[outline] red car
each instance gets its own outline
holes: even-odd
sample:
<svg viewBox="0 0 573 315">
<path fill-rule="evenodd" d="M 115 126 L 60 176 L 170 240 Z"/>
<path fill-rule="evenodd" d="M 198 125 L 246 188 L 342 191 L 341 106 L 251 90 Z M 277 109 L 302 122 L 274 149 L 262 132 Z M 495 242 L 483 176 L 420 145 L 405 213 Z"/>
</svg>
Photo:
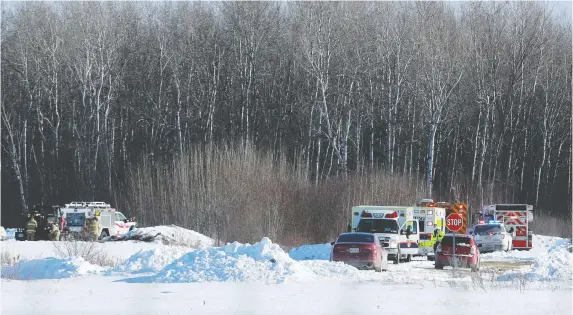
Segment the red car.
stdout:
<svg viewBox="0 0 573 315">
<path fill-rule="evenodd" d="M 453 255 L 453 240 L 454 242 L 453 234 L 446 234 L 442 239 L 436 249 L 435 264 L 435 269 L 443 269 L 444 266 L 452 266 L 455 262 L 457 267 L 462 267 L 469 268 L 473 271 L 478 271 L 480 267 L 480 253 L 477 245 L 471 235 L 463 234 L 455 234 L 455 258 Z"/>
<path fill-rule="evenodd" d="M 338 237 L 337 241 L 330 243 L 333 245 L 331 254 L 330 261 L 340 261 L 353 266 L 359 269 L 373 269 L 377 272 L 388 270 L 388 254 L 379 240 L 374 234 L 366 233 L 343 233 Z"/>
</svg>

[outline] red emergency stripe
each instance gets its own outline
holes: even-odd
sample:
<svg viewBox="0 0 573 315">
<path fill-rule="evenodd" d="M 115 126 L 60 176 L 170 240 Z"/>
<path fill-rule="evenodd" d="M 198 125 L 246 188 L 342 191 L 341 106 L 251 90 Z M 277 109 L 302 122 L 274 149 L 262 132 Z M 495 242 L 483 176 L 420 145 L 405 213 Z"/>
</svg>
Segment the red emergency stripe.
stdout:
<svg viewBox="0 0 573 315">
<path fill-rule="evenodd" d="M 512 242 L 514 248 L 525 248 L 532 247 L 531 244 L 531 242 L 529 242 L 526 240 L 518 240 L 514 239 Z M 528 245 L 529 243 L 529 247 Z"/>
<path fill-rule="evenodd" d="M 125 228 L 130 227 L 128 225 L 118 224 L 120 223 L 115 223 L 115 225 L 121 228 Z"/>
</svg>

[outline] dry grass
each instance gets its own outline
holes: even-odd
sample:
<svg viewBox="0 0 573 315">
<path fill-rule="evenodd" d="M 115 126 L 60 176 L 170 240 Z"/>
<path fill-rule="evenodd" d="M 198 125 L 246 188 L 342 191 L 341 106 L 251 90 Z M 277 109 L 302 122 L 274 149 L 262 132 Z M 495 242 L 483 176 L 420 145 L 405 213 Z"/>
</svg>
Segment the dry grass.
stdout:
<svg viewBox="0 0 573 315">
<path fill-rule="evenodd" d="M 542 211 L 544 210 L 539 210 L 534 213 L 534 220 L 532 223 L 532 231 L 536 234 L 552 236 L 568 238 L 572 238 L 572 222 L 571 217 L 555 217 Z"/>
<path fill-rule="evenodd" d="M 255 150 L 252 146 L 232 148 L 226 146 L 201 148 L 177 158 L 152 164 L 145 160 L 129 176 L 128 196 L 123 207 L 144 226 L 173 224 L 200 232 L 223 242 L 236 241 L 254 243 L 266 236 L 287 247 L 299 246 L 306 243 L 320 243 L 333 240 L 339 233 L 346 231 L 352 206 L 361 204 L 412 205 L 425 196 L 423 192 L 424 183 L 406 175 L 394 174 L 375 169 L 343 177 L 326 179 L 314 184 L 312 180 L 314 174 L 308 173 L 305 161 L 287 162 L 284 157 Z M 571 221 L 562 221 L 537 215 L 535 233 L 554 235 L 566 235 L 571 233 Z M 468 200 L 474 209 L 481 203 L 471 189 L 459 189 L 459 198 Z M 496 195 L 485 201 L 505 200 L 502 192 L 494 191 Z M 446 201 L 453 196 L 440 196 Z"/>
<path fill-rule="evenodd" d="M 1 266 L 3 267 L 8 266 L 12 266 L 19 262 L 20 260 L 20 255 L 15 256 L 11 253 L 9 251 L 3 250 L 2 249 L 0 256 Z"/>
<path fill-rule="evenodd" d="M 60 242 L 53 242 L 54 250 L 57 256 L 62 258 L 73 257 L 80 257 L 91 264 L 106 267 L 115 267 L 121 262 L 119 259 L 110 257 L 106 254 L 98 244 L 94 242 L 72 241 L 62 241 Z"/>
<path fill-rule="evenodd" d="M 296 246 L 310 242 L 326 242 L 346 230 L 352 205 L 361 204 L 392 204 L 411 205 L 421 197 L 421 184 L 405 176 L 389 174 L 375 170 L 338 179 L 325 180 L 314 186 L 310 181 L 311 175 L 303 171 L 302 162 L 287 163 L 285 159 L 247 147 L 238 149 L 212 147 L 205 150 L 198 150 L 179 158 L 154 165 L 144 162 L 130 176 L 130 198 L 125 205 L 129 213 L 137 216 L 142 225 L 158 225 L 173 224 L 198 231 L 221 241 L 257 242 L 266 236 L 279 243 L 289 246 Z"/>
</svg>

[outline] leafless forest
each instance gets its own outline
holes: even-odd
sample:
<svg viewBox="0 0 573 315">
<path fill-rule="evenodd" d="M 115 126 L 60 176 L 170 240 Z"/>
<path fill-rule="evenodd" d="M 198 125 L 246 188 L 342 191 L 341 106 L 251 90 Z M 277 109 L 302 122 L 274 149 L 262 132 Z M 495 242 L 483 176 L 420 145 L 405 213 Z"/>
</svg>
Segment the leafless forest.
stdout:
<svg viewBox="0 0 573 315">
<path fill-rule="evenodd" d="M 442 2 L 157 2 L 76 2 L 54 3 L 24 2 L 3 6 L 1 31 L 2 129 L 2 225 L 18 225 L 20 214 L 33 204 L 61 204 L 74 200 L 104 200 L 147 225 L 175 223 L 224 240 L 254 241 L 265 235 L 287 244 L 326 240 L 346 228 L 350 205 L 374 203 L 413 204 L 420 197 L 467 201 L 473 211 L 483 204 L 509 202 L 534 204 L 539 220 L 534 233 L 571 235 L 571 94 L 571 26 L 538 2 L 474 2 L 455 7 Z"/>
</svg>

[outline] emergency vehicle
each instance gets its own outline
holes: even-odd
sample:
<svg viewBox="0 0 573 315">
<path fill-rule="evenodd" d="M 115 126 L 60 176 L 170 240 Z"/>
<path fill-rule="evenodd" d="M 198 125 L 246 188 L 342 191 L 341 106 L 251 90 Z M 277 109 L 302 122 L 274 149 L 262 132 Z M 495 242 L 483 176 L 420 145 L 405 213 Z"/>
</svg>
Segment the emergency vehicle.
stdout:
<svg viewBox="0 0 573 315">
<path fill-rule="evenodd" d="M 479 217 L 480 223 L 486 223 L 493 220 L 501 222 L 508 228 L 514 228 L 514 233 L 512 243 L 513 249 L 524 250 L 529 250 L 533 247 L 532 240 L 532 234 L 533 234 L 529 225 L 533 220 L 533 206 L 525 204 L 495 204 L 483 206 Z"/>
<path fill-rule="evenodd" d="M 445 225 L 446 209 L 439 207 L 414 207 L 414 211 L 413 218 L 418 221 L 420 235 L 418 256 L 426 256 L 429 260 L 433 260 L 434 253 L 433 248 L 435 240 L 432 236 L 433 233 L 436 228 L 445 233 L 446 229 Z"/>
<path fill-rule="evenodd" d="M 470 216 L 469 214 L 469 210 L 466 203 L 456 202 L 435 202 L 431 199 L 422 199 L 416 206 L 431 207 L 436 207 L 445 208 L 446 212 L 445 216 L 447 217 L 449 214 L 456 213 L 462 216 L 463 220 L 462 227 L 455 233 L 460 234 L 466 234 L 467 230 L 471 223 L 469 221 Z M 446 229 L 447 234 L 452 232 L 446 228 Z"/>
<path fill-rule="evenodd" d="M 71 202 L 60 209 L 60 214 L 65 220 L 65 224 L 64 233 L 76 236 L 87 233 L 86 220 L 95 217 L 99 219 L 99 239 L 109 236 L 126 234 L 129 231 L 137 226 L 135 218 L 127 219 L 123 214 L 104 202 Z"/>
<path fill-rule="evenodd" d="M 386 249 L 388 253 L 388 259 L 393 259 L 395 264 L 402 260 L 409 262 L 413 256 L 418 254 L 419 229 L 418 225 L 418 221 L 414 219 L 414 207 L 384 206 L 356 206 L 352 208 L 351 231 L 356 232 L 363 232 L 375 234 Z"/>
</svg>

